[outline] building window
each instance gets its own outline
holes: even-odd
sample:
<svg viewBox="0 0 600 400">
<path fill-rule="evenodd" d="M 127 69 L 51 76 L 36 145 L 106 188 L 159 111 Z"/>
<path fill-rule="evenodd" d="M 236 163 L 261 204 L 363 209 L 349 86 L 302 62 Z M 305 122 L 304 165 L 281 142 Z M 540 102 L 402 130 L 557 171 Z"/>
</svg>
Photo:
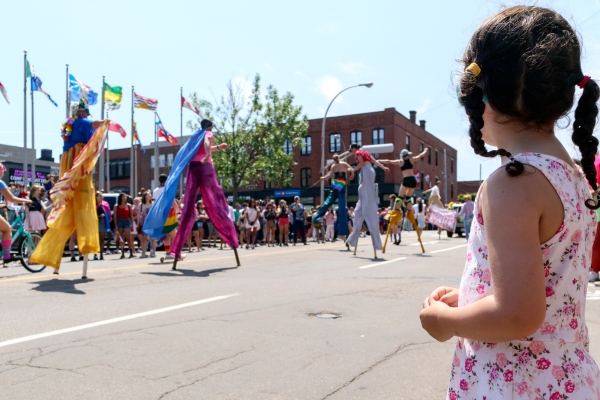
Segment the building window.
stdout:
<svg viewBox="0 0 600 400">
<path fill-rule="evenodd" d="M 422 171 L 420 174 L 420 189 L 423 190 L 424 188 L 424 174 Z"/>
<path fill-rule="evenodd" d="M 428 147 L 428 164 L 431 164 L 431 147 Z"/>
<path fill-rule="evenodd" d="M 124 177 L 130 177 L 131 175 L 131 160 L 126 160 L 124 164 Z"/>
<path fill-rule="evenodd" d="M 173 164 L 173 160 L 174 156 L 172 153 L 167 155 L 167 166 L 172 166 Z"/>
<path fill-rule="evenodd" d="M 340 134 L 338 133 L 334 133 L 330 135 L 330 147 L 329 152 L 332 153 L 341 152 L 341 143 Z"/>
<path fill-rule="evenodd" d="M 292 143 L 290 140 L 286 140 L 284 143 L 284 151 L 287 155 L 288 154 L 292 153 L 293 150 Z"/>
<path fill-rule="evenodd" d="M 273 189 L 274 187 L 274 185 L 272 181 L 266 181 L 265 179 L 264 184 L 264 189 Z"/>
<path fill-rule="evenodd" d="M 165 165 L 165 155 L 163 154 L 164 155 L 159 155 L 159 167 L 164 167 Z"/>
<path fill-rule="evenodd" d="M 406 137 L 406 150 L 410 151 L 410 135 L 407 134 Z"/>
<path fill-rule="evenodd" d="M 311 169 L 309 168 L 303 168 L 301 171 L 301 187 L 308 187 L 312 185 Z"/>
<path fill-rule="evenodd" d="M 424 150 L 424 145 L 421 141 L 420 146 L 420 152 L 421 154 Z"/>
<path fill-rule="evenodd" d="M 356 173 L 355 173 L 353 178 L 351 182 L 350 183 L 354 185 L 360 184 L 359 183 L 359 179 L 360 171 Z M 358 165 L 358 163 L 357 165 L 356 163 L 351 166 L 354 168 Z"/>
<path fill-rule="evenodd" d="M 435 154 L 435 166 L 438 166 L 438 152 L 436 149 Z"/>
<path fill-rule="evenodd" d="M 155 181 L 153 178 L 151 181 L 151 185 L 150 189 L 153 190 L 155 189 Z"/>
<path fill-rule="evenodd" d="M 455 198 L 454 197 L 454 190 L 453 183 L 451 183 L 451 199 Z"/>
<path fill-rule="evenodd" d="M 110 179 L 122 179 L 129 178 L 131 173 L 131 164 L 130 160 L 112 160 L 109 165 L 108 169 L 110 174 Z"/>
<path fill-rule="evenodd" d="M 372 143 L 375 144 L 384 144 L 384 130 L 379 128 L 378 129 L 374 129 L 372 132 Z"/>
<path fill-rule="evenodd" d="M 360 131 L 352 131 L 350 135 L 350 142 L 351 144 L 354 143 L 361 145 L 362 145 L 362 132 Z"/>
<path fill-rule="evenodd" d="M 450 161 L 451 171 L 451 173 L 454 173 L 454 161 L 452 158 Z"/>
<path fill-rule="evenodd" d="M 150 168 L 154 168 L 155 166 L 155 158 L 156 157 L 152 156 L 150 158 Z"/>
<path fill-rule="evenodd" d="M 312 138 L 309 136 L 303 138 L 301 154 L 304 155 L 310 155 L 312 152 Z"/>
<path fill-rule="evenodd" d="M 385 178 L 383 169 L 382 169 L 377 166 L 375 166 L 376 177 L 375 178 L 375 183 L 382 184 L 384 183 Z"/>
</svg>

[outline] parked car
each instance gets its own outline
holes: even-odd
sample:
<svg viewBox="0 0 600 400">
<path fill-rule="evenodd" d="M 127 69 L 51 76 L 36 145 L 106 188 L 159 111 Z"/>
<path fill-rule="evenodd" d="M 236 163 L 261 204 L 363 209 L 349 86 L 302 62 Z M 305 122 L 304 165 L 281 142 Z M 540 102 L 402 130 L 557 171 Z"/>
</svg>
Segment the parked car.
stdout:
<svg viewBox="0 0 600 400">
<path fill-rule="evenodd" d="M 462 237 L 465 231 L 464 224 L 464 217 L 460 216 L 456 224 L 455 230 L 456 231 L 452 232 L 447 231 L 447 235 L 450 239 L 454 234 L 456 234 L 460 237 Z M 454 204 L 452 208 L 457 214 L 462 210 L 463 204 Z"/>
</svg>

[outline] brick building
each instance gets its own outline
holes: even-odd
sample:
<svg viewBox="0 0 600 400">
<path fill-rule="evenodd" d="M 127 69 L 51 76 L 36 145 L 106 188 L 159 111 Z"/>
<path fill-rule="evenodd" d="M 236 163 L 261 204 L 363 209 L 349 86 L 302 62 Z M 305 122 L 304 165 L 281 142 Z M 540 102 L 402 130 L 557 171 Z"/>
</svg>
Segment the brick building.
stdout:
<svg viewBox="0 0 600 400">
<path fill-rule="evenodd" d="M 457 151 L 426 130 L 426 121 L 422 120 L 417 123 L 417 112 L 409 111 L 409 118 L 397 112 L 395 108 L 388 108 L 383 111 L 349 115 L 328 118 L 326 122 L 325 139 L 325 158 L 329 161 L 334 153 L 343 153 L 354 141 L 364 145 L 390 143 L 394 143 L 394 153 L 374 155 L 383 159 L 397 159 L 401 150 L 407 148 L 416 156 L 426 148 L 430 149 L 429 154 L 413 165 L 419 182 L 415 194 L 418 197 L 438 179 L 443 183 L 441 190 L 443 201 L 448 202 L 455 200 L 458 193 L 456 163 Z M 286 150 L 294 153 L 294 159 L 297 164 L 293 170 L 293 183 L 282 189 L 262 180 L 254 180 L 245 188 L 240 188 L 239 197 L 243 199 L 252 197 L 261 199 L 267 196 L 291 200 L 298 194 L 306 205 L 320 204 L 320 185 L 311 186 L 318 181 L 320 168 L 322 119 L 311 119 L 303 148 L 290 146 Z M 110 150 L 111 190 L 129 192 L 131 167 L 129 149 Z M 391 166 L 388 174 L 376 167 L 376 181 L 378 185 L 379 199 L 382 204 L 387 202 L 391 193 L 398 193 L 403 174 L 398 167 Z M 152 162 L 153 144 L 147 147 L 145 156 L 139 152 L 138 163 L 138 188 L 153 188 L 154 166 Z M 160 142 L 159 159 L 160 173 L 168 174 L 174 158 L 180 146 L 171 146 L 165 142 Z M 348 204 L 353 205 L 358 201 L 358 176 L 348 186 Z M 190 137 L 185 135 L 179 143 L 185 143 Z M 352 164 L 355 158 L 351 156 L 348 160 Z M 447 180 L 443 179 L 447 172 Z M 225 194 L 231 196 L 230 191 Z"/>
</svg>

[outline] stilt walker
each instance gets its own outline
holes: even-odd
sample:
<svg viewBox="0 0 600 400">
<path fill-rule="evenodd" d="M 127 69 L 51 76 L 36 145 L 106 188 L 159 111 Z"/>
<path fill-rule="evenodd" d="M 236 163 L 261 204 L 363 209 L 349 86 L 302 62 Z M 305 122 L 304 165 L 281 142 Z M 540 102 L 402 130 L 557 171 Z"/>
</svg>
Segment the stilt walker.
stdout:
<svg viewBox="0 0 600 400">
<path fill-rule="evenodd" d="M 385 253 L 387 242 L 390 234 L 394 226 L 395 226 L 402 221 L 402 216 L 403 216 L 401 208 L 402 201 L 399 199 L 395 199 L 393 206 L 393 210 L 389 213 L 390 216 L 388 220 L 388 227 L 383 247 L 382 252 Z"/>
<path fill-rule="evenodd" d="M 338 153 L 333 155 L 334 164 L 327 175 L 320 178 L 320 180 L 324 180 L 331 179 L 331 188 L 328 196 L 320 208 L 313 216 L 313 223 L 320 223 L 326 213 L 336 200 L 338 201 L 338 216 L 337 220 L 339 237 L 348 237 L 348 222 L 346 201 L 347 189 L 347 179 L 346 174 L 349 174 L 348 178 L 351 182 L 355 174 L 353 168 L 345 162 L 340 162 Z"/>
<path fill-rule="evenodd" d="M 201 129 L 195 132 L 187 143 L 181 148 L 176 157 L 170 174 L 165 185 L 165 189 L 151 209 L 144 225 L 143 231 L 153 238 L 157 239 L 161 237 L 179 182 L 180 177 L 185 169 L 189 165 L 186 180 L 186 185 L 184 199 L 185 203 L 178 232 L 171 247 L 171 253 L 175 260 L 172 269 L 176 269 L 177 261 L 181 256 L 181 251 L 189 235 L 196 220 L 195 201 L 199 190 L 201 192 L 207 214 L 223 241 L 233 249 L 235 253 L 237 265 L 241 266 L 237 252 L 238 243 L 235 227 L 229 216 L 229 206 L 221 188 L 218 183 L 216 173 L 212 161 L 212 150 L 226 150 L 227 144 L 223 143 L 212 147 L 213 136 L 212 131 L 213 123 L 205 118 L 201 123 Z"/>
<path fill-rule="evenodd" d="M 87 119 L 89 112 L 87 104 L 80 100 L 72 109 L 73 118 L 69 118 L 63 123 L 62 136 L 64 143 L 60 166 L 60 179 L 50 192 L 50 197 L 53 203 L 54 207 L 47 219 L 48 231 L 43 237 L 30 259 L 36 263 L 54 267 L 54 274 L 58 274 L 64 247 L 70 236 L 76 231 L 79 250 L 84 257 L 91 253 L 98 253 L 99 249 L 98 221 L 96 213 L 95 192 L 92 180 L 92 173 L 98 159 L 102 153 L 109 130 L 119 131 L 124 138 L 125 132 L 122 127 L 107 120 L 103 121 L 91 121 Z M 85 259 L 84 260 L 84 270 L 82 278 L 87 278 Z"/>
<path fill-rule="evenodd" d="M 389 169 L 383 165 L 366 151 L 360 149 L 361 145 L 353 143 L 351 146 L 351 151 L 356 157 L 358 164 L 354 169 L 354 172 L 362 169 L 358 191 L 359 199 L 355 209 L 354 230 L 349 236 L 346 242 L 349 246 L 354 246 L 354 255 L 356 255 L 357 246 L 363 221 L 365 222 L 370 233 L 371 238 L 374 251 L 374 258 L 378 258 L 376 251 L 382 249 L 381 238 L 379 234 L 379 220 L 377 210 L 377 195 L 375 185 L 375 171 L 372 164 L 375 164 L 388 173 Z"/>
</svg>

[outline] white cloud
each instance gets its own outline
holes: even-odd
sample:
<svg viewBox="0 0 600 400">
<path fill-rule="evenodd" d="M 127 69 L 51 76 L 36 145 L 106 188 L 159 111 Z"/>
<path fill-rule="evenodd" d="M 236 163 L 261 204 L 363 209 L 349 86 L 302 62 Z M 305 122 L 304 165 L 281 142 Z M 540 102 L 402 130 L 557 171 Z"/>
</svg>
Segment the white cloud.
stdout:
<svg viewBox="0 0 600 400">
<path fill-rule="evenodd" d="M 270 64 L 266 63 L 264 63 L 263 66 L 267 69 L 272 71 L 273 69 L 273 68 Z"/>
<path fill-rule="evenodd" d="M 341 81 L 334 77 L 330 76 L 324 76 L 316 80 L 316 91 L 321 94 L 328 99 L 333 99 L 334 96 L 340 92 L 343 88 Z M 337 101 L 341 101 L 340 97 Z"/>
<path fill-rule="evenodd" d="M 430 97 L 426 97 L 423 101 L 421 105 L 416 109 L 417 113 L 417 117 L 420 113 L 423 113 L 429 110 L 430 107 L 433 102 Z"/>
<path fill-rule="evenodd" d="M 346 64 L 342 63 L 338 63 L 338 66 L 343 70 L 348 73 L 352 74 L 356 74 L 360 72 L 364 67 L 364 64 L 357 62 L 350 61 Z"/>
</svg>

